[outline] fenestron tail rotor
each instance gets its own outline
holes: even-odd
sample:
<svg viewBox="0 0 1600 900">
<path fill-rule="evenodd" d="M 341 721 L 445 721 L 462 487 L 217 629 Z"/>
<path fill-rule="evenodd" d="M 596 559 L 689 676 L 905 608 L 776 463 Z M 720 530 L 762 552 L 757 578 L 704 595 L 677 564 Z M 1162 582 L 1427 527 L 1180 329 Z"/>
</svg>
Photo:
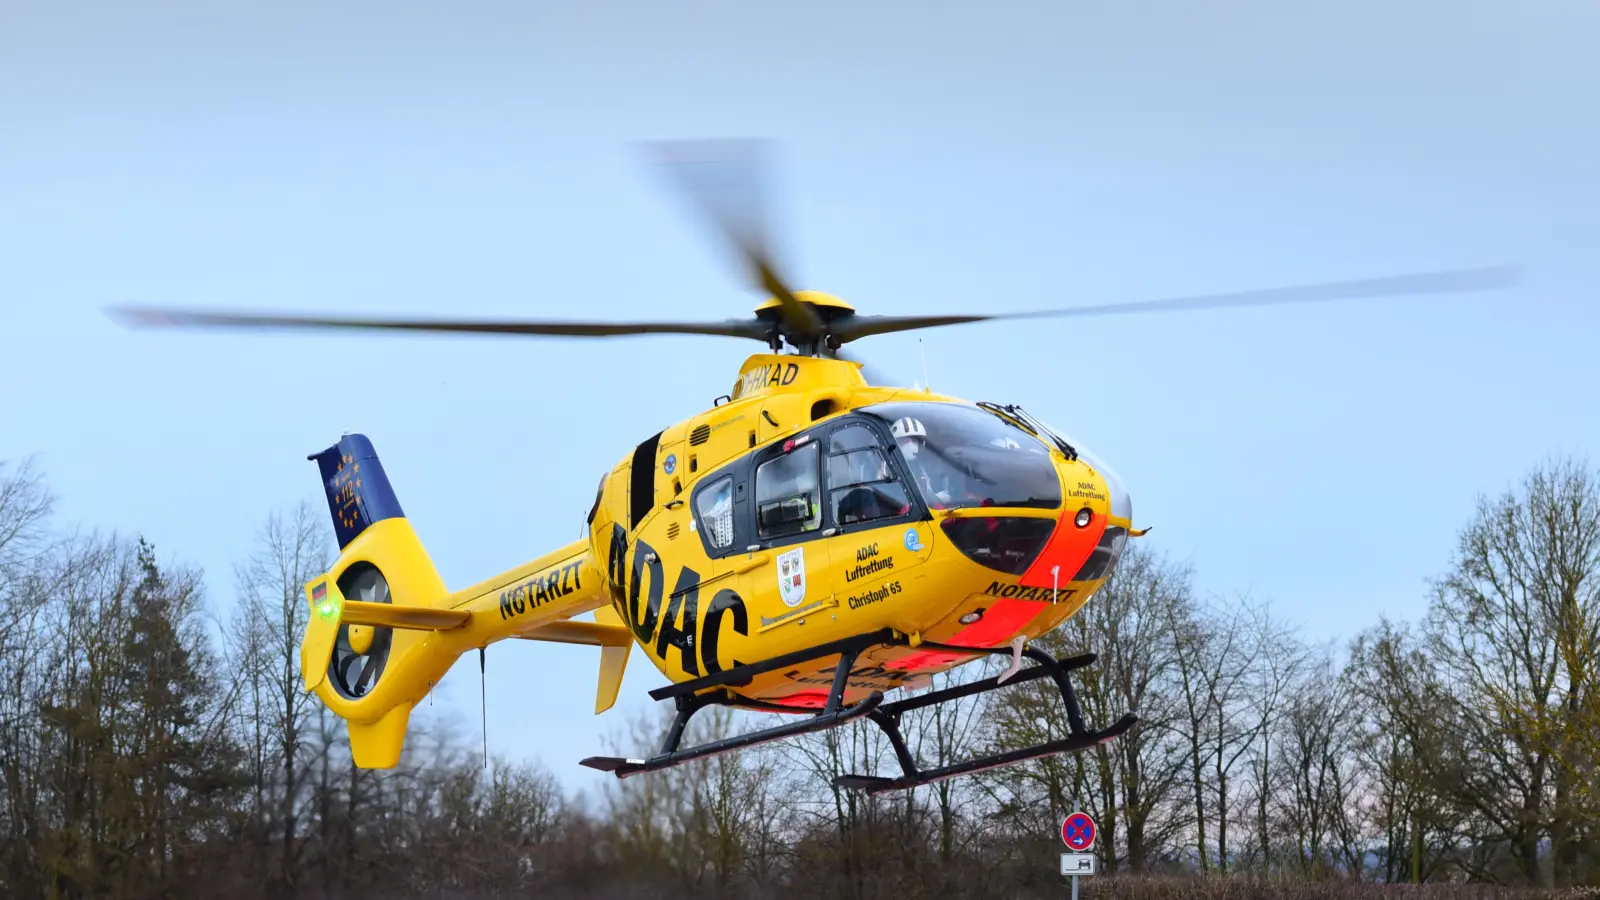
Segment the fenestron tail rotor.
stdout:
<svg viewBox="0 0 1600 900">
<path fill-rule="evenodd" d="M 360 698 L 374 689 L 387 664 L 392 642 L 392 629 L 385 626 L 372 626 L 341 623 L 328 668 L 328 675 L 340 695 L 348 699 Z M 339 589 L 347 599 L 369 603 L 391 603 L 391 597 L 388 582 L 377 568 L 370 565 L 357 565 L 348 570 L 340 580 Z"/>
<path fill-rule="evenodd" d="M 844 344 L 877 335 L 974 322 L 1171 312 L 1504 289 L 1520 282 L 1520 269 L 1507 266 L 1450 270 L 1293 286 L 1006 313 L 899 315 L 858 315 L 850 304 L 830 295 L 793 289 L 769 234 L 766 183 L 771 148 L 756 139 L 645 143 L 638 146 L 660 177 L 677 191 L 737 256 L 748 277 L 747 284 L 768 296 L 751 317 L 720 320 L 616 321 L 358 317 L 121 306 L 107 311 L 114 318 L 132 327 L 346 329 L 593 338 L 656 334 L 728 336 L 763 341 L 776 353 L 786 341 L 803 355 L 836 355 Z"/>
</svg>

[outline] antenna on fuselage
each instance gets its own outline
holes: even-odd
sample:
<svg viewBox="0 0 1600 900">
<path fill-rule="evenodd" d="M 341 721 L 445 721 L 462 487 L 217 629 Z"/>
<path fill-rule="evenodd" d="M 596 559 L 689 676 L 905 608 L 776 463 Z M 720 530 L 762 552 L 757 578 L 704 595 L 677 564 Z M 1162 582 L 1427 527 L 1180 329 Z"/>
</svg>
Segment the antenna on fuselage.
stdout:
<svg viewBox="0 0 1600 900">
<path fill-rule="evenodd" d="M 922 366 L 924 371 L 923 388 L 924 392 L 931 392 L 931 384 L 928 377 L 927 360 L 926 361 L 925 345 L 923 339 L 919 337 L 919 348 L 922 358 Z"/>
<path fill-rule="evenodd" d="M 483 768 L 488 769 L 487 756 L 487 727 L 486 704 L 486 685 L 485 646 L 479 646 L 478 651 L 480 664 L 481 704 L 481 717 L 483 746 L 482 752 Z"/>
</svg>

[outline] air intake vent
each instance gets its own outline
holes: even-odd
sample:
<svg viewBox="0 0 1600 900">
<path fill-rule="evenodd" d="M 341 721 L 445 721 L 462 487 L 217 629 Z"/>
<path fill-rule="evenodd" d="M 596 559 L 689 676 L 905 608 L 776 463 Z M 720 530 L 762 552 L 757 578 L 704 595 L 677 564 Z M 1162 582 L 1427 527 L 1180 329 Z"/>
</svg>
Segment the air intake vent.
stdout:
<svg viewBox="0 0 1600 900">
<path fill-rule="evenodd" d="M 711 430 L 709 425 L 703 424 L 694 428 L 691 432 L 689 438 L 689 442 L 690 446 L 695 446 L 706 443 L 709 439 Z"/>
<path fill-rule="evenodd" d="M 673 540 L 677 538 L 680 532 L 680 525 L 675 522 L 669 525 L 666 532 L 667 537 L 669 540 Z"/>
</svg>

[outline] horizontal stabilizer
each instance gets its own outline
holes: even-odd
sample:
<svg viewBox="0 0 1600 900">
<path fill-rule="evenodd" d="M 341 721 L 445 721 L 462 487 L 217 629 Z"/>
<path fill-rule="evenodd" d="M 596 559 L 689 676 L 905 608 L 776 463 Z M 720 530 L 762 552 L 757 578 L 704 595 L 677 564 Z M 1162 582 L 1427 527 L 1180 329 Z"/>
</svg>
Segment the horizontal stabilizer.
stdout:
<svg viewBox="0 0 1600 900">
<path fill-rule="evenodd" d="M 519 639 L 607 647 L 629 647 L 633 639 L 630 631 L 623 625 L 612 625 L 570 620 L 564 620 L 546 624 L 518 634 Z"/>
<path fill-rule="evenodd" d="M 311 613 L 302 649 L 302 675 L 306 691 L 314 691 L 326 676 L 324 661 L 331 656 L 341 625 L 361 625 L 425 631 L 446 631 L 464 626 L 471 618 L 470 611 L 347 600 L 332 577 L 323 576 L 305 585 Z"/>
<path fill-rule="evenodd" d="M 549 623 L 518 634 L 520 639 L 595 646 L 601 647 L 601 660 L 595 712 L 599 714 L 610 708 L 616 701 L 634 639 L 632 634 L 615 611 L 609 607 L 596 608 L 594 622 L 565 620 Z"/>
<path fill-rule="evenodd" d="M 463 626 L 471 619 L 471 613 L 465 610 L 407 606 L 389 603 L 377 603 L 354 601 L 345 601 L 340 619 L 343 623 L 407 629 L 412 630 L 445 631 Z"/>
</svg>

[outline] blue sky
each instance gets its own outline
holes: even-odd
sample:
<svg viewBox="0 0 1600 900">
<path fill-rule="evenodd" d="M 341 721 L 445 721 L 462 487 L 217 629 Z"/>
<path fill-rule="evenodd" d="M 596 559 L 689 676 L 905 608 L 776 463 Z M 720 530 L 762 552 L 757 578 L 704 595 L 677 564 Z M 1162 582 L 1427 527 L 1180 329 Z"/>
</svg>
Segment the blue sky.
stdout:
<svg viewBox="0 0 1600 900">
<path fill-rule="evenodd" d="M 319 495 L 311 454 L 351 429 L 369 434 L 447 583 L 459 587 L 579 537 L 597 476 L 640 439 L 724 394 L 754 341 L 676 337 L 594 341 L 400 336 L 125 332 L 100 312 L 121 303 L 488 316 L 718 318 L 745 314 L 757 302 L 680 204 L 638 165 L 627 144 L 642 139 L 761 136 L 781 142 L 781 230 L 798 286 L 835 292 L 871 313 L 1012 311 L 1509 262 L 1527 266 L 1526 284 L 1507 292 L 1268 309 L 961 326 L 922 332 L 933 387 L 967 397 L 1017 402 L 1084 441 L 1121 473 L 1152 544 L 1192 563 L 1202 591 L 1248 591 L 1317 638 L 1346 638 L 1384 613 L 1415 617 L 1479 491 L 1499 491 L 1545 454 L 1599 447 L 1596 285 L 1600 283 L 1600 115 L 1593 100 L 1600 9 L 1586 3 L 1089 4 L 813 3 L 778 11 L 734 2 L 537 4 L 462 2 L 447 4 L 7 4 L 0 23 L 0 459 L 37 453 L 70 523 L 145 531 L 161 551 L 205 567 L 218 604 L 232 601 L 232 567 L 270 510 Z M 593 717 L 594 650 L 518 643 L 490 650 L 490 750 L 541 761 L 572 786 L 606 777 L 577 767 L 662 679 L 636 654 L 616 710 Z M 865 339 L 856 350 L 910 381 L 922 370 L 916 334 Z M 435 701 L 476 729 L 479 681 L 470 657 L 454 670 Z"/>
</svg>

